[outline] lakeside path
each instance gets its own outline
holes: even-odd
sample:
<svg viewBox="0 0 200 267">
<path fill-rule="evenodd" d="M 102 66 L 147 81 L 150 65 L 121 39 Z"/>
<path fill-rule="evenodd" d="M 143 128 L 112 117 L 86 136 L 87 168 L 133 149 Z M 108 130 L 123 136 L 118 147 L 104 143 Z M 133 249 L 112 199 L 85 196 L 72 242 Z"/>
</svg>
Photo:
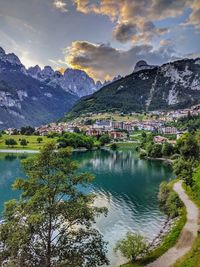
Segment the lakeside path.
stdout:
<svg viewBox="0 0 200 267">
<path fill-rule="evenodd" d="M 199 215 L 199 211 L 197 206 L 190 200 L 188 196 L 185 192 L 182 186 L 182 181 L 180 181 L 175 183 L 173 187 L 174 191 L 178 194 L 180 198 L 183 202 L 186 207 L 187 215 L 187 220 L 185 225 L 182 230 L 181 234 L 175 246 L 171 248 L 155 261 L 145 266 L 152 267 L 169 267 L 173 265 L 176 261 L 182 257 L 188 252 L 189 252 L 197 236 L 199 227 L 198 223 Z"/>
</svg>

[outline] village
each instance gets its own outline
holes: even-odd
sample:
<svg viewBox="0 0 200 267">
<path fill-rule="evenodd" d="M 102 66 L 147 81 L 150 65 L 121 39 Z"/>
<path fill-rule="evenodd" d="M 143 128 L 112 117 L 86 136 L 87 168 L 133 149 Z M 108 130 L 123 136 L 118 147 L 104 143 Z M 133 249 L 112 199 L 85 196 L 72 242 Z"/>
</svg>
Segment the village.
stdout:
<svg viewBox="0 0 200 267">
<path fill-rule="evenodd" d="M 171 126 L 167 126 L 169 122 L 177 121 L 179 119 L 184 117 L 191 116 L 200 115 L 200 106 L 194 106 L 189 109 L 181 109 L 173 111 L 164 112 L 158 111 L 148 113 L 148 118 L 143 120 L 137 119 L 131 119 L 127 121 L 123 121 L 123 116 L 120 121 L 104 119 L 95 120 L 94 123 L 88 124 L 88 116 L 84 119 L 78 121 L 76 120 L 68 122 L 64 122 L 52 123 L 38 127 L 35 127 L 35 131 L 38 135 L 42 136 L 46 136 L 53 133 L 61 134 L 65 132 L 82 132 L 89 136 L 100 136 L 104 134 L 108 134 L 112 140 L 123 141 L 128 140 L 128 137 L 134 132 L 142 131 L 146 131 L 153 132 L 159 134 L 153 139 L 157 143 L 161 143 L 167 141 L 165 135 L 172 135 L 176 137 L 177 140 L 185 131 L 181 131 L 175 127 Z M 17 129 L 7 129 L 5 133 L 12 135 Z"/>
</svg>

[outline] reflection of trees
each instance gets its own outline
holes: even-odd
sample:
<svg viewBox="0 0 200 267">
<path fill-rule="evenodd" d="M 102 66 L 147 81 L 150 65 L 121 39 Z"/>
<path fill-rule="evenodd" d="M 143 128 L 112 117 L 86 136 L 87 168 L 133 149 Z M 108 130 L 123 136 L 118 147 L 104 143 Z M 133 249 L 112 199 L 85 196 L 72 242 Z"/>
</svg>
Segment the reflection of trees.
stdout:
<svg viewBox="0 0 200 267">
<path fill-rule="evenodd" d="M 171 170 L 161 162 L 144 160 L 139 159 L 137 153 L 130 151 L 125 152 L 115 151 L 103 151 L 99 151 L 79 153 L 74 155 L 83 171 L 88 171 L 94 173 L 96 178 L 94 182 L 95 186 L 95 191 L 98 191 L 114 195 L 117 198 L 123 198 L 126 202 L 130 201 L 136 204 L 146 206 L 157 203 L 157 192 L 161 181 L 170 178 L 171 174 Z"/>
<path fill-rule="evenodd" d="M 9 161 L 13 161 L 16 160 L 17 156 L 12 154 L 7 154 L 9 155 L 5 155 L 5 160 Z"/>
<path fill-rule="evenodd" d="M 156 175 L 164 176 L 167 170 L 168 172 L 170 167 L 165 165 L 161 162 L 147 160 L 143 160 L 139 159 L 137 153 L 133 151 L 128 151 L 124 152 L 120 151 L 112 151 L 100 150 L 102 151 L 86 152 L 82 153 L 84 154 L 78 153 L 74 157 L 79 161 L 80 167 L 85 168 L 92 168 L 96 172 L 101 171 L 109 172 L 111 171 L 116 174 L 121 174 L 127 171 L 132 174 L 136 171 L 140 171 L 140 175 L 148 173 L 152 175 Z"/>
</svg>

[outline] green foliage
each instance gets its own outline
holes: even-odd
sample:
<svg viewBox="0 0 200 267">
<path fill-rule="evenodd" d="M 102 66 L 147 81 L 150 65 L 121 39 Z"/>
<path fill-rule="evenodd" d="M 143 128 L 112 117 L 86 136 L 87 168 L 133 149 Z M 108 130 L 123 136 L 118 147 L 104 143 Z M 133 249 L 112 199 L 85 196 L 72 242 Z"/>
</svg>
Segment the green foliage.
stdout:
<svg viewBox="0 0 200 267">
<path fill-rule="evenodd" d="M 154 158 L 158 158 L 162 157 L 162 145 L 160 144 L 149 143 L 147 146 L 147 155 L 150 157 Z"/>
<path fill-rule="evenodd" d="M 20 145 L 24 147 L 27 146 L 28 143 L 26 139 L 21 139 L 20 144 Z"/>
<path fill-rule="evenodd" d="M 193 181 L 193 185 L 192 189 L 194 190 L 195 198 L 199 200 L 200 200 L 200 166 L 198 166 L 195 170 L 193 174 L 193 178 L 192 176 Z"/>
<path fill-rule="evenodd" d="M 102 135 L 99 139 L 99 141 L 103 147 L 106 143 L 107 144 L 110 143 L 111 139 L 108 134 L 106 134 Z"/>
<path fill-rule="evenodd" d="M 140 152 L 139 157 L 142 159 L 146 157 L 147 157 L 147 153 L 145 151 L 141 151 L 143 152 Z"/>
<path fill-rule="evenodd" d="M 112 143 L 110 146 L 111 149 L 113 150 L 117 150 L 118 146 L 116 143 Z"/>
<path fill-rule="evenodd" d="M 162 146 L 162 152 L 163 156 L 167 157 L 172 155 L 174 152 L 174 148 L 172 144 L 167 142 L 165 142 Z"/>
<path fill-rule="evenodd" d="M 22 135 L 34 135 L 32 134 L 36 131 L 35 130 L 33 127 L 29 126 L 25 127 L 21 127 L 20 132 Z"/>
<path fill-rule="evenodd" d="M 89 149 L 91 149 L 94 145 L 95 139 L 91 137 L 83 135 L 84 134 L 74 133 L 68 133 L 70 132 L 66 133 L 61 137 L 58 140 L 58 147 L 60 148 L 64 148 L 70 146 L 74 148 L 79 148 L 83 147 Z"/>
<path fill-rule="evenodd" d="M 90 194 L 86 195 L 77 189 L 84 186 L 92 181 L 93 177 L 89 174 L 85 173 L 79 173 L 77 164 L 71 160 L 71 149 L 62 149 L 57 152 L 55 143 L 48 143 L 42 149 L 40 154 L 22 161 L 23 166 L 28 178 L 26 179 L 17 179 L 12 188 L 22 191 L 19 201 L 11 200 L 5 204 L 4 215 L 5 222 L 0 225 L 0 238 L 1 242 L 0 261 L 0 266 L 51 267 L 62 265 L 71 267 L 78 266 L 93 267 L 107 264 L 105 244 L 100 233 L 92 226 L 95 220 L 96 216 L 106 212 L 105 208 L 96 207 L 93 205 L 94 196 Z"/>
<path fill-rule="evenodd" d="M 136 258 L 142 254 L 147 253 L 147 243 L 143 236 L 139 235 L 141 234 L 136 234 L 129 232 L 128 232 L 125 237 L 124 239 L 118 241 L 114 250 L 115 250 L 115 252 L 119 250 L 122 254 L 125 257 L 131 260 L 132 261 L 136 260 Z"/>
<path fill-rule="evenodd" d="M 158 197 L 160 204 L 161 209 L 171 218 L 172 218 L 176 217 L 180 215 L 180 208 L 184 207 L 183 206 L 183 205 L 177 194 L 172 190 L 171 185 L 170 185 L 165 182 L 162 182 L 160 186 Z"/>
<path fill-rule="evenodd" d="M 197 115 L 193 116 L 189 116 L 181 118 L 179 118 L 176 122 L 172 122 L 168 123 L 168 125 L 173 126 L 181 130 L 187 130 L 188 128 L 189 132 L 190 132 L 194 131 L 198 129 L 200 129 L 200 115 Z"/>
<path fill-rule="evenodd" d="M 182 157 L 181 157 L 174 161 L 173 168 L 174 172 L 179 179 L 183 179 L 186 183 L 188 185 L 192 186 L 192 178 L 193 172 L 195 169 L 197 162 L 193 160 L 189 159 L 190 160 L 186 160 Z"/>
<path fill-rule="evenodd" d="M 38 137 L 37 140 L 38 143 L 40 143 L 44 140 L 43 139 L 42 137 Z"/>
<path fill-rule="evenodd" d="M 175 174 L 181 179 L 185 180 L 186 184 L 192 186 L 193 182 L 192 176 L 194 171 L 199 164 L 200 158 L 200 131 L 198 131 L 192 134 L 190 133 L 184 134 L 181 138 L 177 140 L 176 147 L 176 149 L 181 155 L 182 156 L 175 161 L 173 166 Z"/>
<path fill-rule="evenodd" d="M 17 141 L 15 139 L 11 138 L 5 140 L 5 145 L 13 147 L 16 145 L 17 145 Z"/>
</svg>

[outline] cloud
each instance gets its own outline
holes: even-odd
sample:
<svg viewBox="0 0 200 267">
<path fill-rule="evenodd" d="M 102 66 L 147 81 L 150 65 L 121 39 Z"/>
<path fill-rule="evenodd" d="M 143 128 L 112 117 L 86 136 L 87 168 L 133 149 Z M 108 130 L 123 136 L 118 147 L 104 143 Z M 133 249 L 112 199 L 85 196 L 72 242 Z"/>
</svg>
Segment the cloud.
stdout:
<svg viewBox="0 0 200 267">
<path fill-rule="evenodd" d="M 53 4 L 55 8 L 61 10 L 63 12 L 67 12 L 68 11 L 67 6 L 67 4 L 61 0 L 54 0 Z"/>
<path fill-rule="evenodd" d="M 183 15 L 186 8 L 190 8 L 191 12 L 190 17 L 186 20 L 187 25 L 192 25 L 198 28 L 200 20 L 200 0 L 183 0 L 179 1 L 171 0 L 113 0 L 102 0 L 98 1 L 88 0 L 71 0 L 74 4 L 79 12 L 86 13 L 93 13 L 107 16 L 113 21 L 117 23 L 113 33 L 114 38 L 118 41 L 123 43 L 131 41 L 134 42 L 138 42 L 150 40 L 154 37 L 162 35 L 169 31 L 169 29 L 163 28 L 157 28 L 153 23 L 153 22 L 162 20 L 168 18 L 175 17 Z"/>
<path fill-rule="evenodd" d="M 189 16 L 189 17 L 186 22 L 185 25 L 191 25 L 198 29 L 200 29 L 200 2 L 199 0 L 195 0 L 195 2 L 194 0 L 191 6 L 192 11 Z"/>
<path fill-rule="evenodd" d="M 135 24 L 129 23 L 119 23 L 114 30 L 113 35 L 115 39 L 122 43 L 124 43 L 132 40 L 134 35 L 137 35 L 138 31 L 137 30 L 137 26 Z"/>
<path fill-rule="evenodd" d="M 119 74 L 122 75 L 126 75 L 132 71 L 136 62 L 142 59 L 152 64 L 160 64 L 170 60 L 173 56 L 175 52 L 173 47 L 165 45 L 166 46 L 161 46 L 156 50 L 150 45 L 139 45 L 133 46 L 128 50 L 122 50 L 116 49 L 112 47 L 108 44 L 96 44 L 84 41 L 77 41 L 72 43 L 71 47 L 66 49 L 66 56 L 65 58 L 67 62 L 71 67 L 81 69 L 86 71 L 90 75 L 97 80 L 111 79 Z"/>
</svg>

